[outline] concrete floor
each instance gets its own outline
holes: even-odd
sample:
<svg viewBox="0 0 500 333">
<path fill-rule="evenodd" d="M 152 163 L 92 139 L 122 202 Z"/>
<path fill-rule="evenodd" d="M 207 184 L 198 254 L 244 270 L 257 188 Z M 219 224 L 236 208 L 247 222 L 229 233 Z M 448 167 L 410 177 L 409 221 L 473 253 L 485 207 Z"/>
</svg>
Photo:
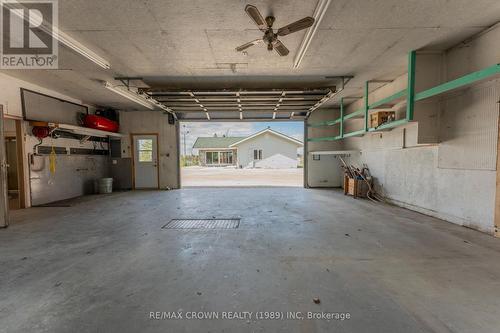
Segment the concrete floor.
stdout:
<svg viewBox="0 0 500 333">
<path fill-rule="evenodd" d="M 181 181 L 182 187 L 253 187 L 263 186 L 294 187 L 303 187 L 304 179 L 304 168 L 284 169 L 237 169 L 233 167 L 205 167 L 193 166 L 191 167 L 185 167 L 181 168 Z"/>
<path fill-rule="evenodd" d="M 0 332 L 81 332 L 442 332 L 497 332 L 500 325 L 500 240 L 484 234 L 399 208 L 346 197 L 338 191 L 294 188 L 188 189 L 166 192 L 137 191 L 80 199 L 71 207 L 30 209 L 13 212 L 12 225 L 0 233 Z M 350 320 L 246 320 L 149 320 L 152 311 L 235 311 L 349 312 Z M 172 218 L 213 217 L 242 217 L 240 228 L 232 230 L 166 230 L 160 228 Z M 314 304 L 313 297 L 320 297 L 321 304 Z"/>
</svg>

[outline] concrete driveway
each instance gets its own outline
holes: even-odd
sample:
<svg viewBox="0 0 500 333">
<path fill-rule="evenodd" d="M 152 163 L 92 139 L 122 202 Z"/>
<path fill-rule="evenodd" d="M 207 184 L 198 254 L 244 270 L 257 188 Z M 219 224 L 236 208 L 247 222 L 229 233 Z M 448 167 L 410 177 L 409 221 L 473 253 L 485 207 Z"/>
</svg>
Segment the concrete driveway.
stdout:
<svg viewBox="0 0 500 333">
<path fill-rule="evenodd" d="M 192 167 L 185 167 L 181 168 L 181 181 L 182 187 L 192 187 L 196 186 L 203 187 L 209 187 L 246 186 L 250 187 L 255 186 L 303 187 L 303 168 L 285 169 L 240 169 L 225 167 L 204 167 L 194 166 Z"/>
</svg>

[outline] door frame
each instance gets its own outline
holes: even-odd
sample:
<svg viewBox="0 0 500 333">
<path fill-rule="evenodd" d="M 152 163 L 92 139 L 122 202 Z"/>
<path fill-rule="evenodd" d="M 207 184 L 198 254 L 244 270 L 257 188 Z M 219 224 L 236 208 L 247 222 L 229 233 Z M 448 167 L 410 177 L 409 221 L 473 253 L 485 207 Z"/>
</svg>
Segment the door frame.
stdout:
<svg viewBox="0 0 500 333">
<path fill-rule="evenodd" d="M 3 120 L 4 119 L 9 119 L 15 122 L 15 136 L 6 136 L 4 132 L 4 138 L 14 138 L 16 141 L 16 150 L 18 191 L 19 209 L 27 208 L 26 192 L 25 171 L 24 147 L 22 120 L 15 117 L 4 116 Z"/>
<path fill-rule="evenodd" d="M 498 129 L 497 138 L 497 151 L 496 174 L 496 190 L 495 199 L 494 220 L 494 226 L 493 235 L 498 238 L 500 238 L 500 116 L 499 116 L 497 122 Z M 499 115 L 500 115 L 500 108 L 500 103 L 497 103 Z"/>
<path fill-rule="evenodd" d="M 7 174 L 6 155 L 4 139 L 3 114 L 3 107 L 4 106 L 0 105 L 0 119 L 3 121 L 0 125 L 0 215 L 0 228 L 8 227 L 9 223 L 9 207 L 7 191 Z"/>
<path fill-rule="evenodd" d="M 4 145 L 9 140 L 15 139 L 16 153 L 16 162 L 17 166 L 16 166 L 18 190 L 18 201 L 19 209 L 26 208 L 22 205 L 23 201 L 23 198 L 24 192 L 21 187 L 22 187 L 21 177 L 20 173 L 20 169 L 24 166 L 20 165 L 19 164 L 19 140 L 17 139 L 17 135 L 15 136 L 5 135 L 5 132 L 4 135 Z M 10 166 L 10 165 L 7 160 L 7 150 L 5 150 L 5 156 L 7 163 L 8 167 L 7 168 L 7 173 Z M 7 186 L 9 186 L 8 175 L 7 177 Z M 16 210 L 14 209 L 10 209 L 10 199 L 9 202 L 9 209 L 12 210 Z M 9 190 L 9 187 L 7 187 L 7 194 Z"/>
<path fill-rule="evenodd" d="M 157 133 L 130 133 L 131 148 L 132 156 L 132 186 L 133 190 L 137 190 L 136 186 L 135 175 L 135 141 L 134 136 L 156 136 L 156 140 L 157 162 L 157 182 L 158 184 L 157 189 L 160 189 L 160 163 L 159 144 L 160 146 L 159 138 L 159 134 Z"/>
<path fill-rule="evenodd" d="M 31 197 L 27 197 L 27 193 L 29 193 L 29 182 L 26 177 L 27 171 L 27 166 L 28 162 L 25 157 L 27 157 L 26 150 L 24 146 L 24 134 L 23 119 L 15 116 L 4 114 L 2 119 L 6 119 L 13 120 L 15 124 L 16 130 L 15 136 L 8 136 L 11 137 L 15 137 L 16 139 L 17 170 L 17 177 L 19 192 L 19 209 L 27 208 L 31 205 L 30 198 Z"/>
<path fill-rule="evenodd" d="M 19 199 L 20 209 L 28 207 L 26 197 L 27 189 L 29 185 L 27 185 L 25 180 L 26 170 L 25 150 L 24 141 L 24 130 L 22 124 L 22 120 L 18 119 L 13 119 L 15 120 L 16 128 L 17 155 L 18 173 L 18 177 Z"/>
</svg>

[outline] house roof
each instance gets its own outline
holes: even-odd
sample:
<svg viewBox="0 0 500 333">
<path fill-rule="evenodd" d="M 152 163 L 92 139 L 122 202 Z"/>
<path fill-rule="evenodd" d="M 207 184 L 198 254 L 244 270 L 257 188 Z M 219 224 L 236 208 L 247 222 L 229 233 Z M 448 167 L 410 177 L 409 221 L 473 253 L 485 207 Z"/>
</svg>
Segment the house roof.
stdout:
<svg viewBox="0 0 500 333">
<path fill-rule="evenodd" d="M 234 143 L 242 140 L 245 137 L 198 137 L 196 141 L 193 146 L 193 148 L 201 149 L 210 148 L 228 148 Z"/>
<path fill-rule="evenodd" d="M 267 133 L 273 134 L 284 139 L 289 141 L 295 144 L 299 147 L 303 147 L 303 143 L 301 141 L 281 133 L 273 130 L 269 128 L 267 128 L 252 135 L 244 138 L 236 142 L 232 143 L 229 147 L 235 147 L 240 144 L 247 141 L 264 134 Z"/>
<path fill-rule="evenodd" d="M 251 135 L 247 137 L 198 137 L 193 146 L 193 148 L 199 149 L 226 148 L 230 148 L 235 147 L 241 143 L 245 142 L 265 133 L 270 133 L 289 141 L 295 144 L 299 147 L 303 147 L 303 143 L 299 140 L 293 138 L 279 132 L 273 130 L 269 128 L 263 130 Z"/>
</svg>

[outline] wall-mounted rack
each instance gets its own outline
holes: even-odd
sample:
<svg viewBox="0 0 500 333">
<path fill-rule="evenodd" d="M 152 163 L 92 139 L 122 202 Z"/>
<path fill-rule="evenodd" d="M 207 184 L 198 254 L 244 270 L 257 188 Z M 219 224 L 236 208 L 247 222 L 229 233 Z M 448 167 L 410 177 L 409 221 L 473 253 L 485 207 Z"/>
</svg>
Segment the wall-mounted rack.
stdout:
<svg viewBox="0 0 500 333">
<path fill-rule="evenodd" d="M 355 154 L 359 154 L 359 151 L 353 150 L 343 150 L 341 151 L 313 151 L 308 153 L 311 155 L 330 155 L 335 156 L 348 157 Z"/>
<path fill-rule="evenodd" d="M 469 74 L 418 93 L 415 92 L 416 51 L 410 51 L 408 57 L 408 81 L 407 88 L 375 102 L 369 103 L 369 81 L 365 82 L 364 97 L 364 107 L 345 115 L 345 109 L 344 98 L 340 98 L 340 117 L 334 120 L 312 123 L 308 124 L 308 127 L 319 127 L 339 125 L 339 131 L 340 135 L 332 137 L 319 137 L 306 139 L 310 142 L 335 141 L 351 137 L 363 136 L 368 132 L 381 131 L 388 130 L 396 127 L 401 126 L 413 121 L 415 104 L 416 102 L 449 92 L 453 90 L 462 88 L 482 80 L 487 79 L 500 74 L 500 63 Z M 406 102 L 406 112 L 404 118 L 395 120 L 381 125 L 376 128 L 370 128 L 368 122 L 370 111 L 374 110 L 392 108 L 397 104 Z M 364 118 L 364 128 L 360 130 L 347 133 L 344 130 L 344 122 L 353 119 L 359 119 Z"/>
<path fill-rule="evenodd" d="M 67 124 L 46 122 L 42 121 L 30 121 L 30 126 L 42 126 L 49 127 L 51 132 L 55 131 L 59 131 L 76 134 L 82 136 L 80 141 L 84 142 L 93 137 L 116 139 L 120 138 L 124 136 L 123 134 L 94 129 L 85 127 L 78 126 Z"/>
</svg>

